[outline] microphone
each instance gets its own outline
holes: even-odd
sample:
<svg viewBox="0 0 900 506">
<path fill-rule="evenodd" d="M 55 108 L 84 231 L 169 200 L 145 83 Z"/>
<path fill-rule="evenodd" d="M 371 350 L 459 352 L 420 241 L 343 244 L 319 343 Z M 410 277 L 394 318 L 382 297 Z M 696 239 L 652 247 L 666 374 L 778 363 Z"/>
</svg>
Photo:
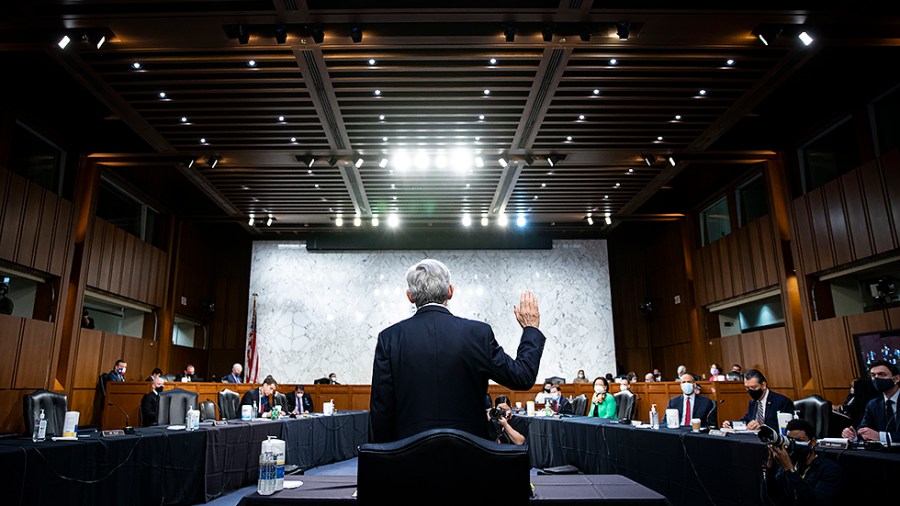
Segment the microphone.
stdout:
<svg viewBox="0 0 900 506">
<path fill-rule="evenodd" d="M 713 408 L 711 409 L 706 418 L 706 424 L 708 428 L 712 428 L 710 421 L 712 415 L 717 409 L 720 404 L 725 402 L 725 399 L 721 399 L 717 401 L 716 401 Z"/>
<path fill-rule="evenodd" d="M 108 406 L 114 406 L 119 409 L 122 414 L 124 415 L 125 419 L 125 423 L 124 432 L 127 434 L 133 434 L 134 430 L 130 423 L 130 418 L 127 413 L 122 407 L 117 404 L 112 402 L 108 402 Z"/>
</svg>

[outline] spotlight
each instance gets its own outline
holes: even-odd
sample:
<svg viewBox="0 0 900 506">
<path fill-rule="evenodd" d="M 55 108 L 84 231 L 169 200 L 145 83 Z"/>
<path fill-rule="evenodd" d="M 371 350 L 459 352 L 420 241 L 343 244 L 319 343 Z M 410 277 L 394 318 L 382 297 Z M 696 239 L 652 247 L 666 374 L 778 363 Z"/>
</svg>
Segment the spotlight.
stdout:
<svg viewBox="0 0 900 506">
<path fill-rule="evenodd" d="M 276 43 L 281 44 L 286 44 L 287 32 L 286 26 L 282 24 L 279 24 L 275 26 L 274 30 Z"/>
<path fill-rule="evenodd" d="M 592 26 L 589 24 L 585 24 L 581 26 L 580 35 L 580 39 L 585 42 L 589 42 L 591 40 L 592 32 Z"/>
<path fill-rule="evenodd" d="M 241 45 L 245 45 L 249 43 L 250 33 L 248 28 L 244 25 L 238 25 L 238 40 Z"/>
<path fill-rule="evenodd" d="M 529 166 L 533 165 L 534 161 L 534 160 L 533 156 L 527 154 L 523 156 L 525 163 Z"/>
<path fill-rule="evenodd" d="M 395 228 L 399 226 L 400 222 L 399 216 L 396 214 L 390 214 L 388 217 L 388 226 L 392 228 Z"/>
<path fill-rule="evenodd" d="M 266 226 L 269 227 L 271 226 L 274 220 L 274 218 L 270 213 L 266 222 Z"/>
<path fill-rule="evenodd" d="M 567 158 L 566 157 L 565 155 L 551 155 L 547 157 L 547 161 L 551 168 L 556 166 Z"/>
<path fill-rule="evenodd" d="M 362 224 L 362 220 L 358 213 L 354 218 L 353 223 L 355 227 L 360 227 Z"/>
<path fill-rule="evenodd" d="M 359 157 L 354 164 L 354 165 L 356 168 L 360 168 L 363 164 L 364 163 L 364 159 L 361 157 Z"/>
<path fill-rule="evenodd" d="M 208 164 L 211 169 L 215 168 L 219 162 L 220 158 L 219 156 L 213 156 L 208 159 Z"/>
<path fill-rule="evenodd" d="M 514 42 L 516 35 L 516 29 L 514 25 L 505 25 L 504 32 L 505 38 L 507 42 Z"/>
<path fill-rule="evenodd" d="M 471 221 L 471 217 L 468 213 L 464 213 L 466 214 L 463 214 L 461 222 L 464 227 L 468 227 L 471 226 L 472 220 Z"/>
<path fill-rule="evenodd" d="M 378 215 L 373 215 L 371 221 L 372 226 L 374 227 L 378 227 L 379 225 L 379 218 L 376 216 Z"/>
<path fill-rule="evenodd" d="M 331 156 L 328 161 L 329 167 L 333 167 L 337 165 L 338 159 L 338 157 L 336 156 Z"/>
<path fill-rule="evenodd" d="M 379 162 L 379 166 L 380 168 L 384 168 L 388 165 L 389 161 L 388 158 L 381 158 L 381 160 Z"/>
<path fill-rule="evenodd" d="M 250 226 L 254 226 L 255 222 L 255 216 L 252 212 L 250 215 L 249 213 L 249 218 L 248 225 Z"/>
<path fill-rule="evenodd" d="M 610 225 L 612 224 L 612 220 L 610 216 L 607 216 L 606 215 L 605 220 L 606 225 Z"/>
<path fill-rule="evenodd" d="M 343 219 L 341 214 L 338 214 L 335 219 L 335 226 L 340 227 L 344 226 L 343 225 Z"/>
<path fill-rule="evenodd" d="M 350 34 L 351 40 L 355 43 L 359 43 L 362 41 L 363 33 L 362 29 L 357 26 L 353 26 L 350 30 Z"/>
<path fill-rule="evenodd" d="M 667 158 L 668 163 L 673 167 L 677 166 L 676 165 L 676 160 L 673 155 L 669 155 Z"/>
<path fill-rule="evenodd" d="M 798 34 L 798 37 L 805 46 L 809 46 L 814 40 L 814 38 L 806 31 L 802 31 L 802 32 Z"/>
<path fill-rule="evenodd" d="M 553 23 L 544 23 L 542 30 L 542 36 L 544 42 L 552 42 L 553 38 Z"/>
<path fill-rule="evenodd" d="M 498 226 L 503 227 L 507 226 L 508 222 L 508 217 L 502 212 L 498 214 L 497 218 L 497 222 Z"/>
<path fill-rule="evenodd" d="M 617 35 L 620 40 L 627 40 L 629 36 L 630 32 L 630 22 L 618 22 L 616 25 L 617 31 Z"/>
<path fill-rule="evenodd" d="M 586 219 L 588 224 L 592 226 L 594 223 L 592 216 L 589 214 Z"/>
<path fill-rule="evenodd" d="M 195 158 L 192 158 L 188 160 L 187 165 L 186 163 L 187 168 L 192 168 L 196 160 Z"/>
<path fill-rule="evenodd" d="M 68 35 L 63 35 L 57 43 L 58 47 L 61 49 L 65 49 L 70 42 L 71 40 Z"/>
<path fill-rule="evenodd" d="M 489 219 L 488 219 L 487 215 L 482 215 L 480 222 L 483 227 L 487 227 L 489 223 Z"/>
<path fill-rule="evenodd" d="M 527 223 L 527 221 L 525 215 L 520 213 L 517 218 L 516 223 L 519 228 L 524 227 Z"/>
<path fill-rule="evenodd" d="M 648 166 L 652 166 L 655 162 L 655 158 L 653 155 L 645 153 L 641 155 L 643 159 Z"/>
<path fill-rule="evenodd" d="M 780 27 L 769 25 L 763 25 L 756 28 L 752 33 L 766 46 L 771 45 L 782 31 Z"/>
<path fill-rule="evenodd" d="M 505 168 L 508 166 L 508 162 L 505 157 L 501 156 L 502 157 L 498 158 L 498 162 L 501 166 L 501 167 Z"/>
<path fill-rule="evenodd" d="M 313 39 L 315 43 L 319 44 L 323 43 L 324 39 L 324 30 L 321 24 L 316 24 L 308 27 L 308 31 Z"/>
</svg>

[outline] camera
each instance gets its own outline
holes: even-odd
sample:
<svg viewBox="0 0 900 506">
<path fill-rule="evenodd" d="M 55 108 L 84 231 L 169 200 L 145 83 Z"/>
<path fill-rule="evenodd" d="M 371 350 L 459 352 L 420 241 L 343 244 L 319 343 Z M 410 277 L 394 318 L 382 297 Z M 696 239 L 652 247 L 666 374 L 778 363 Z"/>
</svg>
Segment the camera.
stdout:
<svg viewBox="0 0 900 506">
<path fill-rule="evenodd" d="M 800 447 L 801 456 L 808 448 L 809 443 L 804 441 L 797 441 L 783 435 L 777 430 L 765 425 L 761 425 L 757 435 L 760 441 L 768 445 L 783 447 L 792 458 Z"/>
<path fill-rule="evenodd" d="M 494 407 L 489 410 L 489 415 L 491 420 L 498 420 L 501 418 L 507 418 L 507 414 L 505 409 L 498 407 Z"/>
</svg>

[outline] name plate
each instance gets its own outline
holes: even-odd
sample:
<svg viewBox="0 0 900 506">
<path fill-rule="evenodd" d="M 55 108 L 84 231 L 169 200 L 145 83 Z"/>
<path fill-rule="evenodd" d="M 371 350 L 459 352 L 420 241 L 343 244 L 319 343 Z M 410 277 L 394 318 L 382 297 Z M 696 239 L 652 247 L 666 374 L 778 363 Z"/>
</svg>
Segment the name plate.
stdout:
<svg viewBox="0 0 900 506">
<path fill-rule="evenodd" d="M 103 437 L 121 436 L 125 435 L 125 431 L 122 429 L 116 429 L 114 430 L 103 430 L 102 433 Z"/>
<path fill-rule="evenodd" d="M 223 426 L 228 425 L 227 420 L 213 420 L 213 425 L 216 426 Z"/>
<path fill-rule="evenodd" d="M 714 436 L 722 437 L 726 437 L 728 433 L 718 429 L 712 429 L 709 431 L 709 435 Z"/>
</svg>

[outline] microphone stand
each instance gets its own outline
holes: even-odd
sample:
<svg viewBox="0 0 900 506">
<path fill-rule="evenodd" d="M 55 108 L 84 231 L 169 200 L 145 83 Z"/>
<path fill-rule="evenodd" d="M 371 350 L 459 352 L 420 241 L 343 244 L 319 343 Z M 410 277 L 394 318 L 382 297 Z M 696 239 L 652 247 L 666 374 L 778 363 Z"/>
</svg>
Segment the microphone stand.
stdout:
<svg viewBox="0 0 900 506">
<path fill-rule="evenodd" d="M 120 412 L 124 415 L 125 419 L 125 426 L 123 430 L 125 434 L 134 434 L 134 429 L 130 423 L 130 418 L 127 413 L 122 407 L 117 404 L 112 402 L 108 402 L 108 406 L 114 406 L 120 410 Z"/>
<path fill-rule="evenodd" d="M 713 408 L 708 414 L 706 418 L 707 430 L 709 430 L 713 428 L 710 423 L 710 420 L 712 415 L 717 409 L 720 404 L 725 402 L 725 399 L 721 399 L 716 401 Z"/>
</svg>

